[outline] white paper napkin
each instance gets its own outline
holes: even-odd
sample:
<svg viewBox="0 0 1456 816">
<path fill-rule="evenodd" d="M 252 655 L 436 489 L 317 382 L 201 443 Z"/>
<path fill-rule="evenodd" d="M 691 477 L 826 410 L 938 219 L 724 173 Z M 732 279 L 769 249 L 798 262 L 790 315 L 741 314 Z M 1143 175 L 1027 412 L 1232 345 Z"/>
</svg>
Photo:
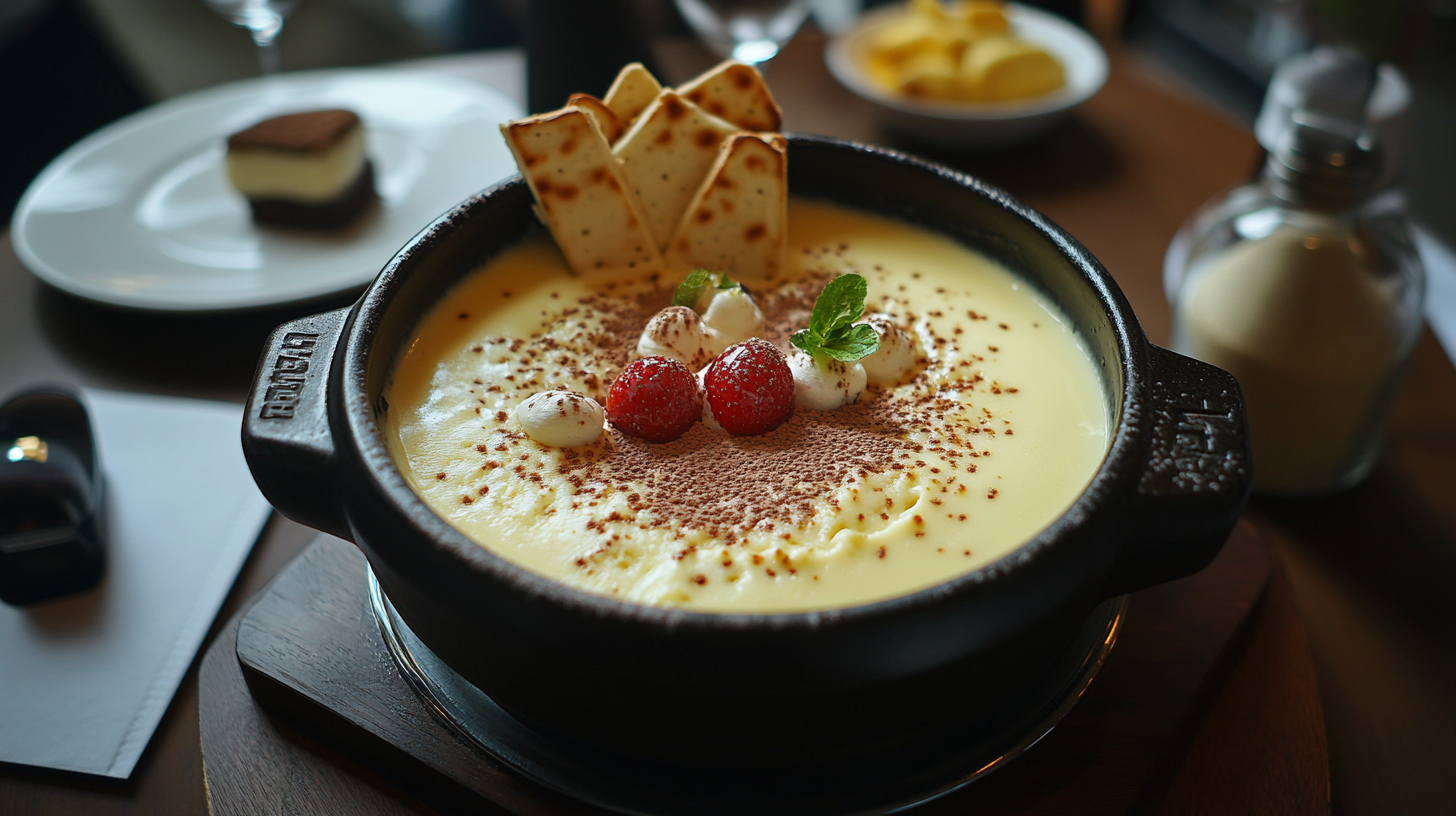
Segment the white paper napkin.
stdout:
<svg viewBox="0 0 1456 816">
<path fill-rule="evenodd" d="M 0 604 L 0 761 L 121 778 L 129 777 L 186 672 L 271 509 L 254 484 L 240 448 L 241 405 L 89 390 L 86 395 L 107 479 L 110 536 L 107 571 L 99 588 L 79 596 L 26 609 Z"/>
<path fill-rule="evenodd" d="M 1456 364 L 1456 254 L 1427 230 L 1417 227 L 1412 230 L 1414 240 L 1422 259 L 1427 279 L 1425 314 L 1429 326 L 1437 337 L 1450 360 Z"/>
</svg>

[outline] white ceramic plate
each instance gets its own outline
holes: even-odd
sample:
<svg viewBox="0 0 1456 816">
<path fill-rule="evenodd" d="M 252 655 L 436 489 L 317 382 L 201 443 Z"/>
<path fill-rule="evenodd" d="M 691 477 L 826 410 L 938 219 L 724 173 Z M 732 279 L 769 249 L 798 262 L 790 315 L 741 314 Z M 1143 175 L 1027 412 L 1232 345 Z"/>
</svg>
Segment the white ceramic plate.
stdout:
<svg viewBox="0 0 1456 816">
<path fill-rule="evenodd" d="M 83 139 L 52 162 L 33 182 L 18 205 L 11 227 L 18 258 L 39 278 L 77 296 L 121 307 L 168 311 L 220 311 L 286 304 L 345 292 L 364 286 L 408 239 L 454 205 L 516 171 L 497 125 L 522 114 L 515 104 L 497 92 L 460 79 L 421 72 L 357 69 L 297 73 L 234 83 L 172 99 L 117 122 Z M 276 114 L 331 107 L 352 108 L 366 123 L 366 150 L 375 166 L 380 207 L 339 235 L 260 227 L 252 224 L 246 200 L 231 187 L 224 170 L 225 136 Z"/>
<path fill-rule="evenodd" d="M 832 75 L 851 91 L 877 105 L 885 125 L 899 135 L 922 144 L 951 149 L 991 149 L 1009 146 L 1042 134 L 1083 101 L 1094 95 L 1106 81 L 1108 70 L 1106 54 L 1090 34 L 1065 19 L 1034 8 L 1008 3 L 1006 11 L 1014 35 L 1042 46 L 1063 62 L 1067 83 L 1057 91 L 1023 100 L 996 102 L 974 102 L 922 100 L 899 95 L 876 84 L 864 69 L 876 32 L 909 12 L 906 5 L 891 6 L 866 14 L 851 31 L 828 42 L 825 58 Z"/>
</svg>

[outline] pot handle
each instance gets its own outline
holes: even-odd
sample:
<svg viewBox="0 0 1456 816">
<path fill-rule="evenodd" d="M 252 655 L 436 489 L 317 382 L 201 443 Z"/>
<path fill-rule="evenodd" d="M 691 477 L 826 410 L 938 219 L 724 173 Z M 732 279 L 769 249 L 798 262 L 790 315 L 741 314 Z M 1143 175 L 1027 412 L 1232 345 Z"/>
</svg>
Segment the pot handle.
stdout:
<svg viewBox="0 0 1456 816">
<path fill-rule="evenodd" d="M 264 350 L 245 409 L 242 431 L 242 448 L 256 482 L 267 500 L 284 515 L 296 521 L 346 539 L 351 535 L 335 490 L 337 459 L 326 406 L 335 347 L 348 315 L 348 307 L 287 322 L 272 331 Z"/>
<path fill-rule="evenodd" d="M 1246 419 L 1239 385 L 1233 376 L 1218 367 L 1151 345 L 1151 400 L 1145 412 L 1150 428 L 1150 441 L 1142 473 L 1129 498 L 1131 514 L 1137 518 L 1132 539 L 1125 544 L 1110 574 L 1107 590 L 1109 597 L 1193 574 L 1213 560 L 1232 530 L 1253 486 Z"/>
</svg>

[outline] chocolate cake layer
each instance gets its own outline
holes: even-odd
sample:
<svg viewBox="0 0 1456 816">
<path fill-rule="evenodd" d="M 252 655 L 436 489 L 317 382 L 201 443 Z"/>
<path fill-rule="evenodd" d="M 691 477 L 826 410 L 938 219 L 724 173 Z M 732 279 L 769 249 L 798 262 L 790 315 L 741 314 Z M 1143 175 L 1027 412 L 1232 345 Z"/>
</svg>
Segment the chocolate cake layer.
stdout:
<svg viewBox="0 0 1456 816">
<path fill-rule="evenodd" d="M 228 150 L 259 149 L 293 152 L 320 152 L 331 148 L 362 122 L 352 110 L 333 109 L 285 115 L 267 119 L 229 137 Z"/>
<path fill-rule="evenodd" d="M 317 204 L 312 204 L 282 199 L 249 199 L 253 219 L 255 223 L 321 229 L 337 229 L 348 225 L 361 215 L 376 198 L 372 162 L 366 161 L 354 182 L 333 199 Z"/>
</svg>

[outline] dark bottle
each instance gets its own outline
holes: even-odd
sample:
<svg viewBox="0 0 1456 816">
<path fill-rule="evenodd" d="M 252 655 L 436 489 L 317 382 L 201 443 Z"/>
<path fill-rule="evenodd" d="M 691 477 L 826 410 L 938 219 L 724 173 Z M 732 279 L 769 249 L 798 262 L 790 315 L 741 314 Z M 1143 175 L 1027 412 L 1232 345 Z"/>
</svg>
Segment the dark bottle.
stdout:
<svg viewBox="0 0 1456 816">
<path fill-rule="evenodd" d="M 619 70 L 628 63 L 641 62 L 655 75 L 661 75 L 654 63 L 646 31 L 631 0 L 530 0 L 526 5 L 523 35 L 527 56 L 528 109 L 534 114 L 562 107 L 572 93 L 588 93 L 599 97 L 605 94 Z"/>
</svg>

